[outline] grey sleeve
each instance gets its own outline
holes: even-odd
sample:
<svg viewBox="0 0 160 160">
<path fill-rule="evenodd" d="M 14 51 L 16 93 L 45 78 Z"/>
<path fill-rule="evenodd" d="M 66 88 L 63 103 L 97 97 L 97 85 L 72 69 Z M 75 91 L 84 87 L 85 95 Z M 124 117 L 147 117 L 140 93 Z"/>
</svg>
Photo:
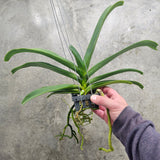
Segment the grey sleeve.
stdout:
<svg viewBox="0 0 160 160">
<path fill-rule="evenodd" d="M 152 122 L 147 120 L 143 120 L 143 119 L 140 114 L 132 110 L 132 108 L 128 106 L 128 107 L 125 108 L 120 115 L 115 121 L 113 125 L 113 131 L 114 135 L 118 138 L 125 147 L 127 153 L 130 160 L 160 160 L 160 134 L 156 132 L 156 131 Z"/>
</svg>

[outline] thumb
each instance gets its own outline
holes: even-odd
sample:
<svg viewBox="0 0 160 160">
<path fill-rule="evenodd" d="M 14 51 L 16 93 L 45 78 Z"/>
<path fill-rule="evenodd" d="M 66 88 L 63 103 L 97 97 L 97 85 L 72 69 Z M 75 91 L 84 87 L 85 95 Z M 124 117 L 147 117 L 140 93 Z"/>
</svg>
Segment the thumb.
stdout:
<svg viewBox="0 0 160 160">
<path fill-rule="evenodd" d="M 92 95 L 90 99 L 91 99 L 92 102 L 98 105 L 104 106 L 106 108 L 110 109 L 113 104 L 112 100 L 106 96 Z"/>
</svg>

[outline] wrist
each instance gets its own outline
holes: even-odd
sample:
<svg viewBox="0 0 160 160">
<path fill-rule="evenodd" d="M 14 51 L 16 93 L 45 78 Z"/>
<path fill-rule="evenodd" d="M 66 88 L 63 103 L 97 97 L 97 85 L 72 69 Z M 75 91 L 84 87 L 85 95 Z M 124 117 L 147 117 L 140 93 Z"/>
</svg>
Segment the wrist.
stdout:
<svg viewBox="0 0 160 160">
<path fill-rule="evenodd" d="M 112 130 L 115 136 L 121 141 L 123 145 L 126 145 L 127 141 L 127 137 L 128 137 L 130 133 L 135 127 L 136 126 L 144 121 L 140 115 L 140 114 L 136 112 L 129 106 L 127 106 L 121 113 L 114 122 L 112 128 Z"/>
</svg>

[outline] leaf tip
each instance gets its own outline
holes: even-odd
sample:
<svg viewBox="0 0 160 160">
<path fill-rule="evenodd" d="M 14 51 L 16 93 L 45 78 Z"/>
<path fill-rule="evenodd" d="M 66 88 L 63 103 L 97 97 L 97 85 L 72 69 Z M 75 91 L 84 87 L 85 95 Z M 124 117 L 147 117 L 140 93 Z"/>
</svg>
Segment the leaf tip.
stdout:
<svg viewBox="0 0 160 160">
<path fill-rule="evenodd" d="M 159 51 L 158 50 L 160 51 L 160 45 L 158 43 L 157 46 L 156 45 L 155 50 Z"/>
<path fill-rule="evenodd" d="M 5 62 L 9 61 L 15 49 L 11 49 L 13 50 L 8 51 L 5 56 L 4 59 L 4 61 L 7 61 Z"/>
<path fill-rule="evenodd" d="M 24 100 L 20 103 L 23 105 L 25 104 Z"/>
<path fill-rule="evenodd" d="M 159 47 L 158 43 L 157 43 L 154 41 L 148 40 L 144 40 L 144 43 L 145 41 L 148 46 L 149 47 L 155 50 L 159 50 L 157 48 Z M 142 42 L 143 42 L 143 41 L 142 40 Z"/>
<path fill-rule="evenodd" d="M 9 61 L 9 57 L 8 59 L 7 54 L 4 58 L 4 59 L 5 62 Z"/>
<path fill-rule="evenodd" d="M 142 71 L 138 72 L 142 75 L 144 74 Z"/>
<path fill-rule="evenodd" d="M 152 48 L 152 49 L 157 50 L 159 50 L 160 46 L 159 47 L 158 43 L 154 42 L 155 43 L 153 47 Z"/>
<path fill-rule="evenodd" d="M 124 4 L 124 1 L 118 1 L 116 4 L 120 6 Z"/>
<path fill-rule="evenodd" d="M 11 71 L 12 75 L 13 74 L 16 72 L 13 68 Z"/>
<path fill-rule="evenodd" d="M 141 83 L 139 86 L 142 90 L 144 87 Z"/>
<path fill-rule="evenodd" d="M 139 88 L 144 89 L 144 86 L 142 84 L 138 86 L 141 87 Z"/>
<path fill-rule="evenodd" d="M 26 97 L 22 100 L 21 104 L 23 105 L 27 103 L 26 102 L 30 101 L 26 99 Z"/>
</svg>

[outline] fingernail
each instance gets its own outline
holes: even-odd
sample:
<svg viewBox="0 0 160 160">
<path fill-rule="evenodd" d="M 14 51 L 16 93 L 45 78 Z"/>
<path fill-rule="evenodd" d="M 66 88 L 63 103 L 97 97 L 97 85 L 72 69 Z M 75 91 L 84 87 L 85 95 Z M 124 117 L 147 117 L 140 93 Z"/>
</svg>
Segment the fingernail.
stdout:
<svg viewBox="0 0 160 160">
<path fill-rule="evenodd" d="M 97 97 L 96 95 L 92 95 L 91 98 L 91 100 L 95 101 Z"/>
</svg>

